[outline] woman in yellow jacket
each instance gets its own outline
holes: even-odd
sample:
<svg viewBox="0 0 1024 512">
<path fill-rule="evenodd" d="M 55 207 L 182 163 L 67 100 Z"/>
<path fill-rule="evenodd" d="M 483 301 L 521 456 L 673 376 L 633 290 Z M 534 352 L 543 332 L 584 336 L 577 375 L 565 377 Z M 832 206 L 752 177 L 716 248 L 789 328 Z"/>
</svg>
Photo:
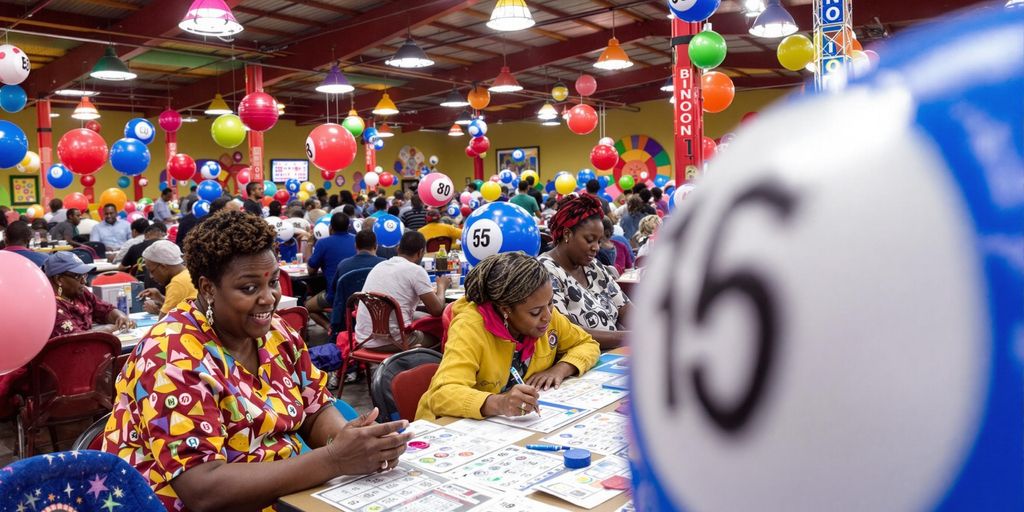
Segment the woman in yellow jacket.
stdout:
<svg viewBox="0 0 1024 512">
<path fill-rule="evenodd" d="M 594 365 L 600 354 L 599 344 L 581 328 L 572 323 L 552 306 L 553 294 L 550 275 L 535 258 L 517 252 L 490 256 L 476 265 L 466 278 L 466 296 L 453 305 L 453 317 L 442 362 L 418 405 L 416 419 L 430 419 L 441 416 L 474 418 L 479 419 L 494 415 L 517 416 L 537 411 L 538 391 L 558 386 L 565 378 L 583 373 Z M 514 372 L 526 379 L 524 384 L 518 384 Z"/>
</svg>

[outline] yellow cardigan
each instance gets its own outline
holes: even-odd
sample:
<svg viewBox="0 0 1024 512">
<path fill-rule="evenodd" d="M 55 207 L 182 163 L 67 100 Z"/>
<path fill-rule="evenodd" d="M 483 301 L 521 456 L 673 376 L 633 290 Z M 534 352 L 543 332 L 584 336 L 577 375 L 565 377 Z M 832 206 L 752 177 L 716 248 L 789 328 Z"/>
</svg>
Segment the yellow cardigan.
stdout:
<svg viewBox="0 0 1024 512">
<path fill-rule="evenodd" d="M 508 381 L 514 349 L 514 342 L 499 338 L 485 328 L 483 319 L 475 304 L 462 298 L 453 305 L 453 319 L 448 332 L 448 339 L 442 361 L 427 390 L 419 401 L 416 418 L 431 420 L 443 416 L 482 419 L 481 408 L 488 396 L 499 393 Z M 571 322 L 557 310 L 553 310 L 551 322 L 544 336 L 537 340 L 534 353 L 523 379 L 549 368 L 557 362 L 565 362 L 577 368 L 579 374 L 583 374 L 595 364 L 601 354 L 599 344 L 585 331 Z"/>
</svg>

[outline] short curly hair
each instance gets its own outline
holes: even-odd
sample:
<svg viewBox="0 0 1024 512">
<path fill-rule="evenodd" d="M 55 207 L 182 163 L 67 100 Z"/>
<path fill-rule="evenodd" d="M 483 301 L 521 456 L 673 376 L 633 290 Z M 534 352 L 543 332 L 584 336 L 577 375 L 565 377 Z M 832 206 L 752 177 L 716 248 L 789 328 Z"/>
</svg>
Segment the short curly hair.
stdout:
<svg viewBox="0 0 1024 512">
<path fill-rule="evenodd" d="M 200 277 L 205 277 L 218 284 L 227 267 L 238 257 L 258 254 L 268 250 L 273 250 L 276 237 L 276 230 L 261 218 L 246 212 L 222 210 L 205 219 L 189 233 L 185 245 L 184 259 L 194 285 L 198 290 Z"/>
</svg>

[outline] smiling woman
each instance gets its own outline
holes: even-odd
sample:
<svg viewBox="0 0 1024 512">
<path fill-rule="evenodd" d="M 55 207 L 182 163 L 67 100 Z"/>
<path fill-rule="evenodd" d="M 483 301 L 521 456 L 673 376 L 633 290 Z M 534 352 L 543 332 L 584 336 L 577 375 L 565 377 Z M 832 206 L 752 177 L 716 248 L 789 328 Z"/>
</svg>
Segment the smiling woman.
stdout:
<svg viewBox="0 0 1024 512">
<path fill-rule="evenodd" d="M 273 250 L 276 232 L 258 216 L 238 211 L 220 211 L 196 227 L 187 240 L 184 258 L 199 298 L 182 302 L 153 327 L 128 358 L 117 383 L 117 403 L 105 430 L 103 450 L 118 454 L 143 474 L 168 510 L 252 510 L 271 505 L 278 497 L 314 486 L 339 475 L 368 473 L 394 467 L 411 434 L 395 434 L 406 422 L 375 424 L 376 411 L 347 424 L 331 404 L 333 398 L 326 390 L 326 376 L 312 365 L 304 341 L 274 313 L 281 295 L 278 280 L 279 269 Z M 313 450 L 300 456 L 300 436 Z"/>
</svg>

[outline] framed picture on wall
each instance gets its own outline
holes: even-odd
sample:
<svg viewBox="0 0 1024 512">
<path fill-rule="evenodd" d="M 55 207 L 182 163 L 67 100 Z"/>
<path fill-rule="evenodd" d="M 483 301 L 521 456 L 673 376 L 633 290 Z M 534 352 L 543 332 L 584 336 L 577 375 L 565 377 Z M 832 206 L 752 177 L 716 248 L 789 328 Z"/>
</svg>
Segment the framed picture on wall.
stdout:
<svg viewBox="0 0 1024 512">
<path fill-rule="evenodd" d="M 539 154 L 540 150 L 538 146 L 527 146 L 529 147 L 511 148 L 504 148 L 496 150 L 496 173 L 504 169 L 508 169 L 520 174 L 527 169 L 535 170 L 540 177 L 540 169 Z M 520 161 L 516 161 L 513 157 L 513 152 L 518 149 L 524 151 L 524 158 Z"/>
<path fill-rule="evenodd" d="M 39 176 L 20 176 L 16 175 L 9 177 L 10 182 L 10 197 L 12 206 L 28 206 L 36 204 L 40 202 L 39 187 Z"/>
</svg>

